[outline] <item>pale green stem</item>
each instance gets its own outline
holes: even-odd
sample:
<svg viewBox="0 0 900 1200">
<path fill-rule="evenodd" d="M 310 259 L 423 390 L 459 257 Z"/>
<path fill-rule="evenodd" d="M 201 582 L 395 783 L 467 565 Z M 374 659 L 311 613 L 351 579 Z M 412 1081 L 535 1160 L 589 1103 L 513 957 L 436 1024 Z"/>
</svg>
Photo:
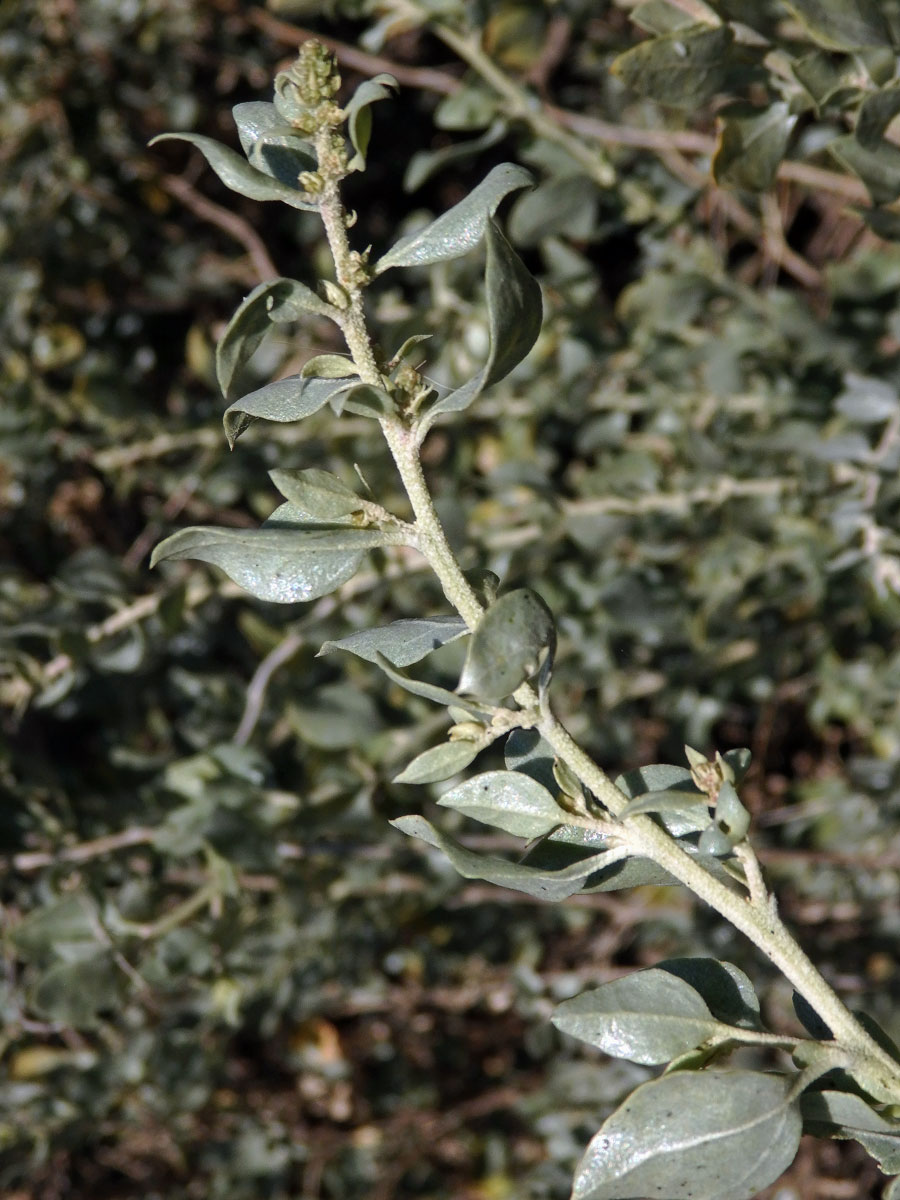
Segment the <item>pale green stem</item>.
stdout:
<svg viewBox="0 0 900 1200">
<path fill-rule="evenodd" d="M 882 1091 L 882 1099 L 900 1095 L 900 1066 L 869 1036 L 812 964 L 780 920 L 773 899 L 760 893 L 756 878 L 750 897 L 733 892 L 682 850 L 662 828 L 647 816 L 635 816 L 621 824 L 618 835 L 633 853 L 652 860 L 703 900 L 751 940 L 813 1007 L 842 1046 L 868 1060 L 868 1088 Z M 384 418 L 380 423 L 415 514 L 419 548 L 437 575 L 446 597 L 473 630 L 484 611 L 463 573 L 446 538 L 423 475 L 415 433 L 397 417 Z M 338 179 L 326 177 L 319 204 L 339 282 L 349 296 L 349 306 L 343 313 L 342 329 L 361 379 L 377 386 L 382 383 L 365 321 L 362 286 L 353 267 Z M 537 727 L 562 761 L 609 812 L 619 817 L 629 800 L 575 741 L 545 704 Z M 516 691 L 516 702 L 534 713 L 538 698 L 527 683 Z M 598 819 L 596 827 L 608 830 L 608 820 Z M 320 164 L 327 143 L 320 139 Z"/>
<path fill-rule="evenodd" d="M 449 602 L 454 606 L 473 631 L 484 611 L 457 562 L 436 512 L 423 474 L 415 431 L 406 428 L 397 420 L 382 421 L 383 432 L 399 472 L 415 515 L 419 549 L 425 555 L 438 578 Z"/>
</svg>

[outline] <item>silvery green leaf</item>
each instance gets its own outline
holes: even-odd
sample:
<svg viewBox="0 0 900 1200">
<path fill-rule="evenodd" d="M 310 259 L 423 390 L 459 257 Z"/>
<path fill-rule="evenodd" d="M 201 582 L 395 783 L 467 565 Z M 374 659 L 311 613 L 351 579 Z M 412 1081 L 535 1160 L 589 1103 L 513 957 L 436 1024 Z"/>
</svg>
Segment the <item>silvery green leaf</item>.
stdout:
<svg viewBox="0 0 900 1200">
<path fill-rule="evenodd" d="M 399 88 L 396 80 L 391 74 L 381 73 L 361 83 L 344 109 L 347 120 L 347 131 L 352 145 L 356 153 L 348 165 L 351 170 L 360 171 L 365 169 L 365 161 L 371 133 L 372 122 L 371 105 L 380 100 L 390 98 L 393 90 Z"/>
<path fill-rule="evenodd" d="M 702 831 L 698 844 L 698 850 L 701 854 L 717 858 L 727 858 L 733 853 L 733 843 L 728 835 L 723 833 L 715 824 L 711 824 Z"/>
<path fill-rule="evenodd" d="M 276 526 L 253 530 L 209 527 L 192 527 L 181 530 L 167 538 L 155 548 L 151 560 L 151 567 L 164 560 L 195 559 L 218 566 L 236 583 L 261 600 L 279 603 L 294 603 L 314 599 L 333 590 L 355 573 L 365 552 L 391 540 L 383 531 L 362 529 L 304 530 L 285 524 L 278 528 L 279 520 L 286 522 L 292 515 L 289 505 L 282 505 L 273 516 Z"/>
<path fill-rule="evenodd" d="M 263 201 L 279 200 L 295 208 L 315 212 L 318 206 L 303 198 L 305 194 L 299 189 L 299 185 L 291 186 L 255 168 L 234 150 L 204 135 L 185 133 L 164 133 L 153 138 L 149 146 L 165 140 L 180 140 L 188 142 L 200 150 L 213 170 L 224 184 L 232 190 L 251 199 Z"/>
<path fill-rule="evenodd" d="M 520 588 L 499 597 L 484 613 L 472 635 L 459 684 L 459 691 L 497 701 L 512 693 L 538 670 L 544 652 L 552 657 L 555 648 L 556 634 L 552 613 L 539 595 L 530 588 Z"/>
<path fill-rule="evenodd" d="M 484 235 L 488 222 L 505 196 L 511 192 L 533 184 L 531 174 L 521 167 L 508 162 L 494 167 L 487 177 L 465 198 L 422 230 L 403 238 L 374 264 L 374 274 L 378 275 L 392 267 L 420 266 L 461 256 L 475 247 Z"/>
<path fill-rule="evenodd" d="M 357 374 L 353 361 L 348 355 L 334 354 L 322 354 L 311 357 L 303 366 L 300 373 L 302 377 L 307 378 L 346 379 Z"/>
<path fill-rule="evenodd" d="M 620 815 L 624 818 L 645 813 L 656 813 L 671 812 L 693 814 L 702 819 L 702 827 L 706 826 L 709 820 L 707 796 L 695 790 L 666 789 L 661 791 L 651 791 L 643 794 L 630 801 Z"/>
<path fill-rule="evenodd" d="M 444 793 L 438 800 L 439 805 L 452 808 L 470 818 L 527 839 L 540 836 L 565 823 L 566 814 L 557 804 L 549 791 L 529 776 L 514 771 L 490 771 L 477 776 Z"/>
<path fill-rule="evenodd" d="M 439 414 L 462 411 L 471 405 L 486 388 L 503 378 L 525 358 L 537 339 L 542 323 L 542 302 L 540 289 L 496 224 L 490 220 L 487 233 L 486 295 L 488 311 L 490 343 L 488 359 L 483 368 L 468 382 L 432 404 L 419 423 L 419 438 L 423 438 Z"/>
<path fill-rule="evenodd" d="M 672 764 L 652 764 L 626 772 L 615 779 L 615 785 L 635 802 L 645 795 L 664 792 L 693 793 L 703 802 L 694 809 L 684 806 L 663 807 L 650 810 L 658 812 L 660 821 L 673 836 L 679 837 L 700 831 L 709 825 L 706 796 L 696 788 L 688 768 Z"/>
<path fill-rule="evenodd" d="M 315 468 L 301 470 L 274 469 L 268 473 L 274 484 L 285 498 L 307 514 L 307 520 L 314 522 L 342 522 L 353 513 L 359 511 L 362 503 L 358 494 L 333 473 Z"/>
<path fill-rule="evenodd" d="M 665 971 L 683 980 L 701 995 L 715 1018 L 728 1025 L 755 1030 L 761 1029 L 759 1002 L 752 984 L 747 975 L 731 963 L 710 958 L 697 957 L 665 960 L 656 964 L 656 969 Z"/>
<path fill-rule="evenodd" d="M 289 131 L 299 136 L 293 128 L 285 123 L 271 102 L 254 101 L 234 105 L 231 111 L 236 125 L 241 146 L 248 158 L 253 146 L 260 137 L 273 131 L 284 132 Z"/>
<path fill-rule="evenodd" d="M 418 662 L 433 650 L 468 633 L 468 627 L 461 617 L 453 615 L 402 619 L 387 625 L 357 632 L 340 639 L 325 642 L 317 654 L 321 655 L 336 650 L 346 650 L 371 663 L 377 663 L 379 654 L 395 667 L 403 668 Z"/>
<path fill-rule="evenodd" d="M 552 792 L 556 787 L 554 772 L 555 751 L 537 730 L 519 728 L 512 731 L 507 739 L 504 750 L 505 766 L 510 770 L 526 774 Z"/>
<path fill-rule="evenodd" d="M 344 411 L 371 418 L 378 419 L 396 412 L 395 404 L 391 395 L 384 389 L 371 384 L 359 382 L 344 389 L 333 397 L 332 405 L 338 414 Z"/>
<path fill-rule="evenodd" d="M 446 689 L 420 680 L 410 678 L 395 668 L 382 652 L 375 650 L 374 661 L 390 679 L 411 693 L 447 707 L 464 708 L 471 714 L 480 715 L 489 710 L 486 706 L 460 697 Z"/>
<path fill-rule="evenodd" d="M 231 318 L 218 344 L 216 354 L 216 373 L 223 395 L 228 398 L 235 375 L 258 347 L 273 323 L 289 322 L 297 319 L 306 312 L 329 316 L 334 310 L 299 281 L 278 277 L 260 284 L 247 295 Z"/>
<path fill-rule="evenodd" d="M 674 789 L 681 791 L 689 791 L 693 788 L 697 795 L 701 795 L 695 786 L 689 769 L 681 765 L 667 764 L 652 764 L 633 769 L 618 776 L 615 781 L 615 786 L 627 796 L 632 799 L 650 792 Z"/>
<path fill-rule="evenodd" d="M 557 1007 L 552 1017 L 553 1024 L 563 1032 L 597 1047 L 610 1056 L 648 1065 L 665 1063 L 713 1038 L 727 1028 L 714 1019 L 702 997 L 687 982 L 665 971 L 653 968 L 635 972 L 566 1001 Z"/>
<path fill-rule="evenodd" d="M 469 765 L 480 751 L 481 747 L 471 741 L 460 740 L 447 742 L 431 748 L 418 755 L 392 782 L 398 783 L 419 784 L 439 782 L 450 778 Z"/>
<path fill-rule="evenodd" d="M 323 407 L 334 394 L 344 386 L 344 381 L 310 378 L 294 375 L 267 385 L 233 402 L 224 413 L 223 420 L 227 439 L 232 448 L 240 435 L 256 420 L 261 419 L 281 423 L 297 421 L 313 414 Z"/>
<path fill-rule="evenodd" d="M 650 860 L 639 857 L 630 857 L 603 867 L 584 889 L 587 893 L 612 891 L 644 885 L 661 886 L 680 886 L 676 879 Z M 577 826 L 564 826 L 552 834 L 529 855 L 529 861 L 542 865 L 553 861 L 555 849 L 582 847 L 588 849 L 595 848 L 599 835 Z M 718 859 L 698 852 L 698 848 L 690 838 L 679 838 L 679 846 L 722 884 L 737 894 L 744 894 L 744 888 L 722 865 Z"/>
<path fill-rule="evenodd" d="M 800 1113 L 790 1078 L 751 1071 L 710 1069 L 698 1072 L 675 1071 L 639 1086 L 602 1126 L 589 1144 L 576 1173 L 572 1200 L 637 1200 L 651 1196 L 666 1200 L 750 1200 L 788 1168 L 796 1154 L 802 1129 Z"/>
<path fill-rule="evenodd" d="M 391 357 L 391 364 L 398 365 L 411 355 L 413 351 L 418 346 L 432 338 L 433 334 L 414 334 L 405 339 L 401 346 Z"/>
<path fill-rule="evenodd" d="M 750 826 L 750 814 L 741 802 L 733 785 L 726 780 L 722 784 L 718 793 L 715 815 L 715 827 L 728 838 L 732 845 L 736 845 L 745 838 Z"/>
<path fill-rule="evenodd" d="M 804 1092 L 800 1101 L 804 1124 L 804 1131 L 818 1136 L 839 1139 L 852 1139 L 858 1141 L 878 1163 L 883 1173 L 887 1175 L 900 1174 L 900 1122 L 889 1120 L 876 1112 L 860 1097 L 852 1093 L 825 1090 Z"/>
<path fill-rule="evenodd" d="M 304 171 L 315 171 L 318 164 L 313 146 L 292 127 L 282 120 L 273 104 L 264 102 L 249 102 L 236 105 L 232 110 L 242 148 L 251 165 L 293 189 L 298 189 L 298 175 Z"/>
<path fill-rule="evenodd" d="M 464 878 L 479 879 L 549 901 L 562 900 L 580 890 L 585 877 L 593 873 L 608 855 L 603 853 L 595 855 L 557 871 L 544 871 L 489 855 L 480 855 L 466 849 L 439 831 L 425 819 L 416 814 L 391 820 L 391 824 L 402 832 L 418 838 L 443 851 L 453 866 Z"/>
</svg>

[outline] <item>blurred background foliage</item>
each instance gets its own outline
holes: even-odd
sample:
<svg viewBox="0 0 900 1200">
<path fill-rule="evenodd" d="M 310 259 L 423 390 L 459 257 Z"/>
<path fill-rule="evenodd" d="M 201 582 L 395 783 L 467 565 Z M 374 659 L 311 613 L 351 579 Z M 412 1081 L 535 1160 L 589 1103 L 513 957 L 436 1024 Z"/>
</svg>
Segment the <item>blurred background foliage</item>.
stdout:
<svg viewBox="0 0 900 1200">
<path fill-rule="evenodd" d="M 315 651 L 353 628 L 445 607 L 420 563 L 387 551 L 332 597 L 287 609 L 256 602 L 194 563 L 147 571 L 152 544 L 181 524 L 255 524 L 278 503 L 265 471 L 276 465 L 362 472 L 380 501 L 401 506 L 397 481 L 369 421 L 318 414 L 301 426 L 256 426 L 228 453 L 212 362 L 215 340 L 241 295 L 275 272 L 312 282 L 328 270 L 314 217 L 232 196 L 183 145 L 145 146 L 161 130 L 191 129 L 234 143 L 230 106 L 261 97 L 308 29 L 335 40 L 347 83 L 390 69 L 403 87 L 378 109 L 369 170 L 348 188 L 360 245 L 384 249 L 420 212 L 445 209 L 504 158 L 528 164 L 539 184 L 507 211 L 510 232 L 544 287 L 546 325 L 532 356 L 456 424 L 436 429 L 424 449 L 428 472 L 464 563 L 537 588 L 558 614 L 557 708 L 609 769 L 746 744 L 756 757 L 748 791 L 764 859 L 801 939 L 843 992 L 900 1036 L 888 999 L 898 986 L 900 708 L 900 252 L 898 230 L 896 3 L 857 7 L 849 29 L 830 0 L 752 6 L 684 0 L 619 3 L 311 0 L 24 0 L 0 6 L 1 308 L 0 315 L 0 778 L 4 916 L 0 1077 L 0 1189 L 14 1198 L 332 1198 L 565 1198 L 580 1148 L 642 1071 L 566 1043 L 546 1022 L 553 1003 L 636 965 L 703 951 L 733 959 L 762 984 L 770 1016 L 790 1023 L 789 994 L 728 930 L 673 889 L 589 897 L 554 908 L 459 879 L 439 857 L 388 829 L 387 818 L 434 799 L 389 781 L 409 756 L 438 739 L 444 718 L 358 661 Z M 487 348 L 476 256 L 392 281 L 373 302 L 387 351 L 427 331 L 427 372 L 449 383 L 473 373 Z M 850 1148 L 807 1143 L 779 1196 L 877 1195 L 877 1172 Z M 247 371 L 248 389 L 334 346 L 328 326 L 312 321 L 261 349 Z M 441 682 L 454 686 L 460 645 L 434 656 Z M 672 74 L 673 32 L 690 43 L 691 72 Z M 473 845 L 502 845 L 471 827 Z"/>
</svg>

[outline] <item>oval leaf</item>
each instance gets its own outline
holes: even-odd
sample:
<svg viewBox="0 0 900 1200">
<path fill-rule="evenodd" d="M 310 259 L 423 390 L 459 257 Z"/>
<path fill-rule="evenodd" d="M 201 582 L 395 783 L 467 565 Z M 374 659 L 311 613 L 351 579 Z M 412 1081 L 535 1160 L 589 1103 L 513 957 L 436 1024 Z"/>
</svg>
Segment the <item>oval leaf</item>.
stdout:
<svg viewBox="0 0 900 1200">
<path fill-rule="evenodd" d="M 523 168 L 509 162 L 494 167 L 487 177 L 465 198 L 421 231 L 405 237 L 387 252 L 374 266 L 375 276 L 392 267 L 420 266 L 461 256 L 476 246 L 484 235 L 488 222 L 505 196 L 515 190 L 533 185 L 532 176 Z"/>
<path fill-rule="evenodd" d="M 711 1039 L 724 1028 L 713 1016 L 701 996 L 688 983 L 665 971 L 651 968 L 637 972 L 580 995 L 559 1005 L 552 1016 L 552 1023 L 563 1032 L 597 1047 L 610 1056 L 648 1065 L 665 1063 Z"/>
<path fill-rule="evenodd" d="M 275 486 L 288 501 L 307 514 L 306 520 L 326 522 L 339 521 L 360 510 L 362 502 L 360 497 L 333 473 L 314 468 L 302 470 L 273 469 L 269 474 Z"/>
<path fill-rule="evenodd" d="M 496 224 L 490 221 L 487 234 L 486 297 L 488 310 L 490 345 L 488 360 L 480 372 L 465 384 L 432 404 L 419 425 L 419 439 L 423 438 L 439 414 L 465 410 L 489 386 L 503 378 L 525 358 L 537 339 L 541 326 L 543 313 L 540 287 L 530 274 Z"/>
<path fill-rule="evenodd" d="M 468 627 L 463 619 L 455 615 L 402 619 L 388 625 L 358 632 L 343 638 L 325 642 L 317 654 L 322 655 L 335 650 L 346 650 L 371 663 L 377 663 L 379 654 L 394 666 L 403 668 L 421 660 L 433 650 L 468 633 Z"/>
<path fill-rule="evenodd" d="M 297 421 L 318 412 L 343 385 L 343 381 L 326 380 L 295 375 L 272 383 L 247 395 L 231 404 L 225 412 L 223 418 L 226 436 L 232 448 L 240 435 L 256 420 L 261 419 L 281 423 Z"/>
<path fill-rule="evenodd" d="M 252 530 L 205 527 L 191 527 L 173 534 L 156 547 L 151 558 L 151 566 L 169 559 L 196 559 L 218 566 L 236 583 L 261 600 L 279 603 L 294 603 L 314 599 L 333 590 L 355 573 L 365 552 L 390 540 L 382 531 L 357 529 L 314 531 L 285 528 L 264 528 Z M 289 507 L 285 504 L 273 517 Z"/>
<path fill-rule="evenodd" d="M 792 1097 L 792 1079 L 750 1071 L 707 1070 L 699 1072 L 674 1072 L 639 1086 L 605 1123 L 591 1141 L 577 1171 L 572 1200 L 613 1200 L 654 1196 L 674 1200 L 750 1200 L 788 1168 L 796 1154 L 802 1129 L 798 1102 Z"/>
<path fill-rule="evenodd" d="M 617 57 L 611 68 L 627 87 L 667 105 L 688 108 L 704 104 L 721 89 L 727 75 L 729 54 L 734 38 L 731 28 L 727 24 L 715 27 L 698 26 L 649 39 L 640 43 Z"/>
<path fill-rule="evenodd" d="M 537 671 L 544 651 L 552 656 L 556 639 L 555 626 L 551 612 L 539 595 L 531 589 L 522 588 L 503 595 L 489 607 L 480 620 L 472 636 L 459 684 L 459 690 L 490 700 L 499 700 L 515 691 L 517 687 Z"/>
<path fill-rule="evenodd" d="M 709 958 L 697 957 L 666 960 L 656 964 L 656 969 L 667 972 L 683 980 L 699 993 L 716 1019 L 728 1025 L 755 1030 L 762 1029 L 759 1002 L 750 979 L 738 968 L 729 962 Z"/>
<path fill-rule="evenodd" d="M 439 782 L 450 778 L 469 765 L 480 751 L 481 747 L 475 743 L 463 740 L 447 742 L 431 748 L 419 755 L 398 775 L 394 779 L 394 783 L 421 784 Z"/>
<path fill-rule="evenodd" d="M 235 151 L 211 138 L 202 135 L 185 133 L 165 133 L 152 138 L 149 146 L 165 140 L 180 140 L 190 143 L 201 151 L 210 166 L 224 184 L 232 190 L 249 198 L 262 201 L 279 200 L 295 208 L 310 211 L 317 211 L 317 206 L 309 201 L 299 189 L 299 185 L 291 186 L 255 168 Z"/>
<path fill-rule="evenodd" d="M 443 794 L 438 801 L 439 805 L 452 808 L 470 818 L 521 837 L 529 839 L 539 836 L 566 822 L 566 814 L 557 804 L 549 791 L 529 776 L 518 772 L 504 771 L 485 772 Z"/>
</svg>

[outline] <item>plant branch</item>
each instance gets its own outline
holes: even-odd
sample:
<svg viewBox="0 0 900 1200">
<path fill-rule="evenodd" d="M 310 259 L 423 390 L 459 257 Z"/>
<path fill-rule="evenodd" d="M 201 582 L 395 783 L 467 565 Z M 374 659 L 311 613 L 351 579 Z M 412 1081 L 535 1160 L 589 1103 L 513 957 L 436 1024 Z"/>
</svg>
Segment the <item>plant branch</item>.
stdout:
<svg viewBox="0 0 900 1200">
<path fill-rule="evenodd" d="M 784 975 L 828 1025 L 839 1048 L 863 1061 L 866 1086 L 882 1100 L 900 1096 L 900 1066 L 864 1030 L 798 945 L 780 920 L 774 900 L 768 895 L 755 857 L 743 856 L 748 895 L 721 882 L 681 848 L 671 836 L 647 815 L 617 821 L 585 814 L 577 820 L 601 831 L 616 842 L 610 852 L 616 858 L 628 853 L 650 859 L 697 895 L 752 941 Z M 390 415 L 379 421 L 415 515 L 419 548 L 439 579 L 446 596 L 472 630 L 485 612 L 460 568 L 448 542 L 423 475 L 415 433 L 400 415 Z M 362 296 L 365 280 L 349 247 L 345 214 L 339 192 L 340 171 L 328 169 L 331 132 L 324 129 L 317 134 L 320 170 L 324 181 L 320 208 L 339 283 L 349 298 L 342 328 L 361 379 L 376 386 L 383 386 L 365 319 Z M 621 818 L 629 799 L 575 741 L 544 702 L 536 726 L 562 761 L 614 818 Z M 441 26 L 446 41 L 480 63 L 481 48 Z M 538 696 L 527 682 L 515 691 L 515 702 L 532 713 L 538 709 Z M 518 88 L 503 92 L 515 112 L 527 102 Z M 497 70 L 485 59 L 489 76 Z"/>
</svg>

